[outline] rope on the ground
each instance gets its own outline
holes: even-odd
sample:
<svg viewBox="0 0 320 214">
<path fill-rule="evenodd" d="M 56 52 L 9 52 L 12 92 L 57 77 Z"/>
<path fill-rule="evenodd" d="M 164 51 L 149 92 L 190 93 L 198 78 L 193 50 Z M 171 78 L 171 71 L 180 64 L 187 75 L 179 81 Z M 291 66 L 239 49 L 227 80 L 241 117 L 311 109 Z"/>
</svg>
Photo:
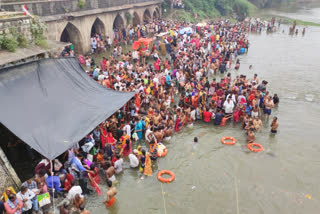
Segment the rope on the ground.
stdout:
<svg viewBox="0 0 320 214">
<path fill-rule="evenodd" d="M 239 198 L 238 193 L 239 195 L 238 191 L 238 187 L 236 174 L 236 170 L 234 167 L 234 182 L 235 188 L 236 200 L 237 210 L 237 214 L 239 214 L 240 213 L 239 208 L 239 201 L 238 196 Z"/>
<path fill-rule="evenodd" d="M 166 203 L 164 195 L 166 193 L 164 191 L 162 182 L 160 182 L 161 189 L 162 193 L 161 191 L 163 201 L 164 213 L 167 214 L 166 207 Z M 157 164 L 159 167 L 159 162 L 157 157 Z"/>
</svg>

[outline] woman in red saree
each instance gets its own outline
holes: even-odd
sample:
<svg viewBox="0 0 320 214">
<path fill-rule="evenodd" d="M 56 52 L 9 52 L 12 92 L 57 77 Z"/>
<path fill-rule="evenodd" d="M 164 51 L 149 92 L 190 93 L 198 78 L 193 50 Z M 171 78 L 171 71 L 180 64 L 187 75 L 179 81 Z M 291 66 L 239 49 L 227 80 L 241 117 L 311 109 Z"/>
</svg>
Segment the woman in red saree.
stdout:
<svg viewBox="0 0 320 214">
<path fill-rule="evenodd" d="M 100 182 L 100 178 L 98 172 L 99 170 L 93 163 L 90 168 L 90 170 L 88 174 L 88 175 L 90 182 L 91 186 L 95 188 L 98 195 L 102 194 L 101 193 L 101 191 L 99 187 Z"/>
<path fill-rule="evenodd" d="M 68 192 L 71 188 L 72 187 L 71 183 L 74 179 L 74 178 L 71 174 L 67 173 L 66 176 L 64 183 L 64 190 Z"/>
<path fill-rule="evenodd" d="M 177 132 L 181 130 L 181 120 L 179 116 L 178 115 L 176 120 L 175 127 L 175 132 Z"/>
<path fill-rule="evenodd" d="M 106 141 L 107 143 L 113 145 L 111 146 L 115 146 L 116 140 L 113 136 L 111 132 L 108 132 L 107 135 Z"/>
<path fill-rule="evenodd" d="M 158 58 L 155 63 L 154 61 L 154 67 L 156 71 L 159 71 L 160 69 L 160 61 Z"/>
<path fill-rule="evenodd" d="M 106 124 L 104 124 L 100 126 L 100 134 L 101 132 L 100 136 L 101 144 L 101 148 L 104 148 L 106 143 L 107 143 L 107 131 L 105 125 Z"/>
</svg>

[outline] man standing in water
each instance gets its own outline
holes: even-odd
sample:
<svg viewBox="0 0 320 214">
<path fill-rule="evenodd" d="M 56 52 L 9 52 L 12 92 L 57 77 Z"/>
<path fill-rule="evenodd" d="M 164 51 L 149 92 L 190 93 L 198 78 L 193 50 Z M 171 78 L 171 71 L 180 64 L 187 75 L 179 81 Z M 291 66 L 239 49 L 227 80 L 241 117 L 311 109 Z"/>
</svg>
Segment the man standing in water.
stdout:
<svg viewBox="0 0 320 214">
<path fill-rule="evenodd" d="M 107 208 L 111 207 L 115 202 L 115 196 L 117 193 L 117 192 L 116 188 L 112 186 L 112 183 L 109 179 L 107 182 L 108 189 L 107 194 L 107 200 L 104 202 Z"/>
<path fill-rule="evenodd" d="M 277 122 L 277 117 L 274 117 L 272 122 L 270 126 L 271 126 L 271 133 L 277 134 L 275 133 L 277 133 L 277 129 L 279 125 L 278 120 Z"/>
<path fill-rule="evenodd" d="M 267 115 L 267 118 L 268 120 L 271 114 L 271 110 L 274 106 L 274 105 L 273 101 L 269 95 L 268 98 L 267 96 L 264 102 L 265 105 L 264 114 Z"/>
</svg>

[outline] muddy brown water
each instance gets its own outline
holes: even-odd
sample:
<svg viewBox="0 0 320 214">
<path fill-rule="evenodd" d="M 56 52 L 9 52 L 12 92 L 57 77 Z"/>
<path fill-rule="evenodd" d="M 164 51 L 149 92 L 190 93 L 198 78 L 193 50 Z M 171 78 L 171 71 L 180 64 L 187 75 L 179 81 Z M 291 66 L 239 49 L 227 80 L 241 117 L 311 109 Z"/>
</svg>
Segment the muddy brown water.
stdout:
<svg viewBox="0 0 320 214">
<path fill-rule="evenodd" d="M 106 197 L 92 196 L 88 198 L 87 206 L 93 214 L 112 213 L 143 213 L 154 214 L 179 213 L 188 214 L 201 213 L 248 214 L 302 213 L 315 214 L 320 212 L 320 187 L 319 183 L 320 173 L 320 148 L 319 139 L 320 97 L 319 88 L 320 74 L 319 70 L 320 64 L 319 50 L 320 46 L 320 28 L 308 27 L 305 35 L 291 36 L 287 34 L 289 26 L 282 26 L 280 32 L 272 34 L 249 34 L 250 48 L 248 54 L 241 56 L 241 66 L 239 72 L 231 71 L 233 77 L 238 74 L 245 74 L 251 78 L 256 72 L 261 80 L 265 79 L 269 82 L 268 89 L 271 93 L 277 93 L 280 98 L 280 106 L 272 111 L 272 116 L 278 116 L 280 125 L 278 135 L 270 135 L 270 121 L 264 121 L 264 127 L 262 131 L 256 134 L 258 143 L 263 145 L 265 151 L 258 153 L 252 153 L 246 147 L 244 131 L 237 125 L 229 123 L 226 127 L 216 127 L 198 122 L 191 128 L 185 128 L 179 133 L 174 135 L 170 141 L 165 143 L 169 152 L 165 158 L 160 158 L 154 169 L 154 175 L 141 180 L 141 175 L 137 170 L 129 169 L 128 160 L 125 164 L 126 169 L 122 175 L 118 176 L 116 203 L 113 207 L 107 210 L 102 202 Z M 169 184 L 160 184 L 156 177 L 157 172 L 164 169 L 174 171 L 177 180 Z M 222 145 L 220 139 L 225 136 L 234 136 L 239 141 L 233 146 Z M 192 145 L 193 136 L 199 136 L 199 143 L 196 147 Z M 249 71 L 248 66 L 253 64 L 253 69 Z M 106 190 L 105 185 L 101 185 L 105 194 Z"/>
</svg>

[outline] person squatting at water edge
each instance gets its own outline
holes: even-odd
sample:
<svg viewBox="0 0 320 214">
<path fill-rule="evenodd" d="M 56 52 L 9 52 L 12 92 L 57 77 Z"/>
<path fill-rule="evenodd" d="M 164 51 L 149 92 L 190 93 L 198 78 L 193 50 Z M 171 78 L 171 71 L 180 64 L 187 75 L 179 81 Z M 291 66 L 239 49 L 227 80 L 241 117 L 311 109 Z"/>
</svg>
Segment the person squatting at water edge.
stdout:
<svg viewBox="0 0 320 214">
<path fill-rule="evenodd" d="M 47 192 L 54 198 L 64 198 L 63 202 L 58 205 L 61 213 L 70 213 L 70 210 L 82 213 L 91 213 L 85 208 L 86 200 L 84 196 L 96 192 L 101 195 L 102 179 L 106 181 L 108 189 L 102 197 L 106 197 L 105 206 L 110 207 L 117 203 L 116 194 L 117 177 L 124 172 L 124 162 L 130 161 L 130 167 L 140 171 L 140 178 L 153 175 L 152 163 L 157 160 L 165 148 L 163 142 L 168 141 L 175 132 L 179 132 L 186 126 L 191 126 L 196 121 L 203 121 L 210 126 L 223 126 L 231 122 L 240 124 L 241 128 L 245 130 L 248 143 L 254 142 L 256 136 L 263 127 L 261 119 L 267 120 L 271 114 L 271 109 L 278 105 L 280 99 L 276 94 L 272 97 L 267 89 L 268 82 L 262 79 L 261 83 L 257 73 L 249 77 L 238 73 L 240 68 L 240 61 L 238 57 L 242 48 L 247 51 L 249 42 L 247 38 L 248 26 L 240 22 L 231 24 L 228 20 L 211 22 L 202 27 L 191 24 L 160 20 L 143 27 L 147 36 L 149 32 L 170 32 L 161 38 L 156 39 L 149 50 L 151 59 L 147 58 L 139 48 L 134 55 L 131 51 L 124 53 L 116 46 L 117 51 L 106 57 L 97 65 L 91 56 L 86 58 L 87 73 L 101 85 L 114 90 L 128 92 L 136 92 L 134 97 L 118 111 L 97 127 L 79 142 L 54 161 L 53 167 L 48 159 L 44 159 L 35 167 L 35 177 L 28 181 L 27 189 L 21 189 L 21 195 L 30 190 L 37 196 Z M 24 203 L 28 203 L 27 207 L 36 211 L 36 206 L 30 205 L 34 201 L 31 193 L 28 200 L 19 199 L 13 189 L 5 192 L 4 202 L 7 213 L 20 213 Z M 180 27 L 190 27 L 194 31 L 190 34 L 179 34 Z M 271 131 L 275 133 L 279 125 L 275 116 L 271 124 Z M 38 208 L 47 212 L 46 206 Z M 195 137 L 194 142 L 199 142 Z M 34 184 L 31 188 L 30 183 Z"/>
</svg>

